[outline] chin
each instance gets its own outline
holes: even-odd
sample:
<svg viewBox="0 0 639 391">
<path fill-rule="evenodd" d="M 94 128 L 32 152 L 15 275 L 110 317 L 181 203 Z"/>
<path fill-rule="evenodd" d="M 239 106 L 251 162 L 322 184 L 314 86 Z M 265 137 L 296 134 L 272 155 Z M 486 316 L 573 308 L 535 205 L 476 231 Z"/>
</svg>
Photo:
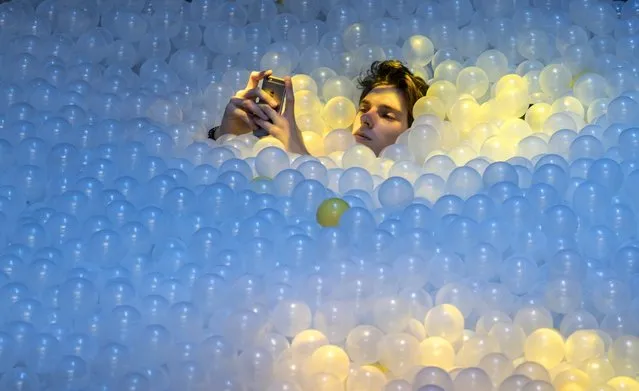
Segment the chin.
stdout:
<svg viewBox="0 0 639 391">
<path fill-rule="evenodd" d="M 360 141 L 357 141 L 358 144 L 364 145 L 371 149 L 375 154 L 377 156 L 379 156 L 381 149 L 378 149 L 374 143 L 370 140 L 364 140 Z"/>
</svg>

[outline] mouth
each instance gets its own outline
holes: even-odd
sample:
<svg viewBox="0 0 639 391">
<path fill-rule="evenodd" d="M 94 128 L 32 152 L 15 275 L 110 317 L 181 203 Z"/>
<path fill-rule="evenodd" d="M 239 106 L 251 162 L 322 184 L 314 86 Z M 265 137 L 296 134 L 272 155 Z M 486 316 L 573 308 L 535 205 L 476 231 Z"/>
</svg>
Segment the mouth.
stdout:
<svg viewBox="0 0 639 391">
<path fill-rule="evenodd" d="M 371 141 L 371 138 L 360 132 L 356 132 L 354 135 L 355 139 L 359 142 L 364 141 Z"/>
</svg>

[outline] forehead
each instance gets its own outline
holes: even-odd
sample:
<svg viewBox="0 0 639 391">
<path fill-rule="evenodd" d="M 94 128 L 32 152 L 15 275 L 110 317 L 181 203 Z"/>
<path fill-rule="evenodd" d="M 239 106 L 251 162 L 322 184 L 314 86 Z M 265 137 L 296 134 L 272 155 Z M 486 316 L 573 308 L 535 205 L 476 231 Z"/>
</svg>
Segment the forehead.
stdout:
<svg viewBox="0 0 639 391">
<path fill-rule="evenodd" d="M 366 95 L 362 99 L 362 101 L 366 100 L 370 105 L 386 105 L 401 111 L 405 111 L 406 101 L 401 90 L 396 87 L 388 85 L 381 85 L 375 87 Z"/>
</svg>

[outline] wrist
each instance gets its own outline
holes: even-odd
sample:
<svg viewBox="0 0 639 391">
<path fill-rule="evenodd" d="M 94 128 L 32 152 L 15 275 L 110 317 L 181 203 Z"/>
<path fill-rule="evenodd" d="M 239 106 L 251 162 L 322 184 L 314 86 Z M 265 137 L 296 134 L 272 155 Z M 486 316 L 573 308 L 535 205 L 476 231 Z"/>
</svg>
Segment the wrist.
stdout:
<svg viewBox="0 0 639 391">
<path fill-rule="evenodd" d="M 222 136 L 229 133 L 226 125 L 223 120 L 223 122 L 215 129 L 214 135 L 214 139 L 216 140 L 220 138 Z"/>
<path fill-rule="evenodd" d="M 289 139 L 288 147 L 287 149 L 291 152 L 292 152 L 303 155 L 308 155 L 309 153 L 304 143 L 303 139 L 301 135 L 298 136 L 294 137 L 292 137 L 290 141 Z"/>
</svg>

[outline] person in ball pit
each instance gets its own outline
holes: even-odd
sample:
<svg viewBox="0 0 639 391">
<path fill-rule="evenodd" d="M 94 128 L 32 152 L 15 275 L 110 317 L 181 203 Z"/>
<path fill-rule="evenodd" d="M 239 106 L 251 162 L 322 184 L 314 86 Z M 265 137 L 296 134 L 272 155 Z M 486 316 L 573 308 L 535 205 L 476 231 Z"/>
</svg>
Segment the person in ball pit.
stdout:
<svg viewBox="0 0 639 391">
<path fill-rule="evenodd" d="M 357 142 L 369 147 L 377 156 L 386 147 L 394 143 L 400 135 L 410 127 L 414 119 L 412 113 L 413 106 L 418 99 L 426 95 L 428 84 L 420 77 L 415 75 L 398 60 L 374 61 L 366 74 L 358 78 L 358 85 L 362 90 L 359 100 L 359 106 L 352 128 L 352 133 Z M 230 100 L 226 107 L 220 126 L 211 129 L 208 133 L 209 138 L 216 139 L 226 134 L 238 135 L 261 129 L 282 142 L 287 151 L 300 154 L 309 154 L 303 140 L 301 132 L 295 122 L 293 89 L 290 77 L 285 77 L 286 102 L 284 112 L 280 115 L 276 110 L 278 102 L 258 86 L 261 79 L 271 75 L 272 71 L 251 72 L 246 88 L 237 92 Z M 257 97 L 261 103 L 256 103 Z"/>
</svg>

